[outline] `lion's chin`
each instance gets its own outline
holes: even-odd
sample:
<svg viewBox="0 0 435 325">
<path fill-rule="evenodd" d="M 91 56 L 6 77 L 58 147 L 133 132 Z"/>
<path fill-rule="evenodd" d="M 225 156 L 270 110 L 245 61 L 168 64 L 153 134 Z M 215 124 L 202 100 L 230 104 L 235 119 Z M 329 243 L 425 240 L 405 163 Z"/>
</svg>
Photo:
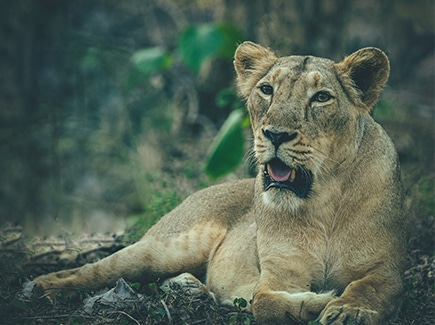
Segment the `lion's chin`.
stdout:
<svg viewBox="0 0 435 325">
<path fill-rule="evenodd" d="M 312 172 L 300 166 L 294 169 L 291 168 L 285 164 L 278 158 L 274 158 L 269 162 L 265 164 L 264 171 L 264 191 L 267 191 L 272 188 L 275 188 L 292 191 L 298 198 L 307 198 L 310 192 L 312 184 Z"/>
</svg>

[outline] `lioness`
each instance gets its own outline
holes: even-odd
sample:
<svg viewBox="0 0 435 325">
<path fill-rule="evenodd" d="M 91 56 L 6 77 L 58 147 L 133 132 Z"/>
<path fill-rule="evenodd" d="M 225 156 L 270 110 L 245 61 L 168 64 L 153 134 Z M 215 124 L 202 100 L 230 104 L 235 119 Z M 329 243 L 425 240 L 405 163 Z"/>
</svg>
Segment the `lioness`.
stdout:
<svg viewBox="0 0 435 325">
<path fill-rule="evenodd" d="M 206 284 L 220 302 L 231 302 L 236 296 L 252 301 L 252 310 L 258 324 L 297 324 L 317 319 L 321 324 L 384 324 L 396 316 L 402 291 L 402 271 L 406 254 L 407 216 L 404 209 L 398 158 L 392 142 L 383 129 L 369 115 L 389 75 L 389 60 L 379 48 L 364 48 L 352 54 L 339 63 L 311 56 L 290 56 L 278 58 L 271 50 L 248 41 L 238 46 L 234 61 L 239 92 L 246 99 L 254 136 L 254 149 L 258 167 L 258 177 L 210 187 L 192 195 L 150 229 L 140 241 L 96 263 L 73 269 L 41 276 L 35 279 L 36 286 L 52 296 L 58 290 L 74 287 L 97 288 L 112 284 L 120 277 L 133 281 L 146 281 L 173 276 L 185 272 L 183 279 L 193 283 L 200 283 L 194 276 L 205 276 Z"/>
</svg>

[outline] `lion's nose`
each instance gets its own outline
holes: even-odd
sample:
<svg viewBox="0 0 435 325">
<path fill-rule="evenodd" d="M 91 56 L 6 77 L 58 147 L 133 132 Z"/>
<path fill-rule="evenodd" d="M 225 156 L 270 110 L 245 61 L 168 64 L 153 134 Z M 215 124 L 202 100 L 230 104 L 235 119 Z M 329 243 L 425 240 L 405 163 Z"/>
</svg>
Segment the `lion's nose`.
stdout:
<svg viewBox="0 0 435 325">
<path fill-rule="evenodd" d="M 263 128 L 263 133 L 266 138 L 270 140 L 275 147 L 276 148 L 278 148 L 282 143 L 290 141 L 296 138 L 297 136 L 297 132 L 295 132 L 291 134 L 287 132 L 278 132 L 270 130 L 264 130 Z"/>
</svg>

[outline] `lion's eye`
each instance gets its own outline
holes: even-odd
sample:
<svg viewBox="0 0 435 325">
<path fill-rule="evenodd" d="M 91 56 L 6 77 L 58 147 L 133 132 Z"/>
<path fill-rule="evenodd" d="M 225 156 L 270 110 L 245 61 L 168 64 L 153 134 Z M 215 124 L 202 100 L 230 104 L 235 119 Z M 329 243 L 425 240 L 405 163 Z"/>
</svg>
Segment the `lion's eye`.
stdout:
<svg viewBox="0 0 435 325">
<path fill-rule="evenodd" d="M 312 97 L 312 101 L 320 102 L 321 103 L 329 101 L 332 97 L 329 93 L 324 91 L 321 91 L 317 93 Z"/>
<path fill-rule="evenodd" d="M 261 86 L 260 85 L 260 89 L 263 94 L 268 95 L 272 95 L 274 90 L 272 86 L 266 84 Z"/>
</svg>

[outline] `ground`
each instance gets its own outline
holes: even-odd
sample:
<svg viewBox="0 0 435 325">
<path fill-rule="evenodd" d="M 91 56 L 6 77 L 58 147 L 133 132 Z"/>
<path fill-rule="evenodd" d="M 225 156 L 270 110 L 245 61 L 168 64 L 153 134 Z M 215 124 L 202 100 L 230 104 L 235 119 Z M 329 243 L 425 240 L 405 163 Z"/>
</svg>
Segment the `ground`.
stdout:
<svg viewBox="0 0 435 325">
<path fill-rule="evenodd" d="M 0 232 L 0 255 L 2 270 L 15 270 L 1 273 L 0 286 L 0 324 L 176 324 L 254 324 L 255 320 L 250 313 L 242 311 L 243 301 L 236 302 L 233 308 L 219 306 L 206 297 L 193 297 L 176 288 L 169 290 L 162 290 L 157 283 L 142 287 L 136 283 L 131 283 L 132 295 L 127 298 L 132 302 L 126 305 L 114 303 L 106 305 L 96 303 L 89 312 L 80 298 L 74 300 L 60 296 L 54 305 L 44 298 L 26 296 L 26 282 L 37 275 L 61 269 L 75 267 L 102 258 L 126 246 L 121 236 L 86 236 L 74 238 L 67 234 L 56 238 L 30 239 L 24 236 L 20 227 L 5 225 Z M 394 324 L 430 324 L 435 306 L 434 291 L 435 258 L 421 253 L 417 247 L 413 247 L 408 256 L 409 265 L 405 275 L 405 290 L 404 302 L 399 318 Z M 413 245 L 426 244 L 414 241 Z M 86 298 L 88 293 L 83 293 L 82 298 Z"/>
</svg>

